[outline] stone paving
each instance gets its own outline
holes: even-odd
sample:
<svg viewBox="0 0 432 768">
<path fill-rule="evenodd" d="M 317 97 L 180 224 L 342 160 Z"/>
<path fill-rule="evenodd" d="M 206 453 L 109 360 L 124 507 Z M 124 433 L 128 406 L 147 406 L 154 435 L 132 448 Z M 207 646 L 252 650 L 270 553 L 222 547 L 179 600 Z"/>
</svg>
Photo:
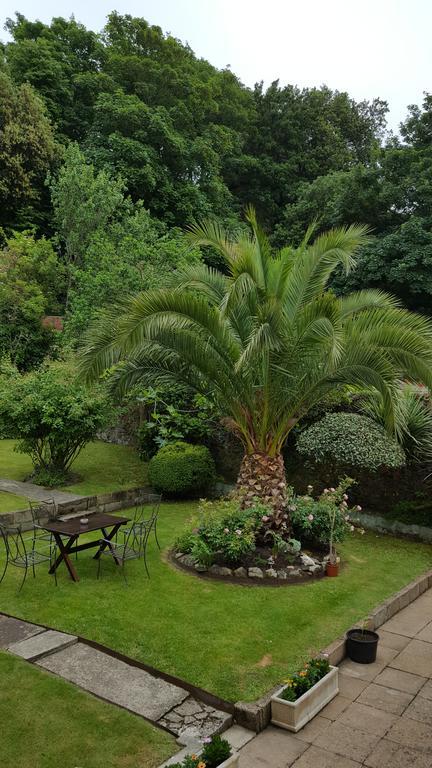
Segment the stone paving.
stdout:
<svg viewBox="0 0 432 768">
<path fill-rule="evenodd" d="M 9 617 L 0 615 L 0 647 L 57 675 L 79 686 L 90 693 L 165 727 L 178 737 L 179 743 L 195 748 L 204 737 L 227 728 L 232 724 L 232 716 L 195 699 L 187 690 L 82 642 L 75 636 L 45 628 Z"/>
<path fill-rule="evenodd" d="M 345 659 L 339 666 L 339 695 L 296 735 L 271 726 L 247 744 L 240 752 L 239 768 L 355 768 L 432 768 L 432 588 L 396 615 L 379 629 L 380 641 L 376 663 L 364 666 Z"/>
<path fill-rule="evenodd" d="M 21 482 L 4 478 L 0 478 L 0 491 L 4 491 L 36 501 L 43 501 L 49 498 L 53 498 L 56 504 L 63 502 L 70 502 L 77 501 L 84 497 L 73 493 L 56 490 L 52 488 L 48 489 L 30 482 Z"/>
</svg>

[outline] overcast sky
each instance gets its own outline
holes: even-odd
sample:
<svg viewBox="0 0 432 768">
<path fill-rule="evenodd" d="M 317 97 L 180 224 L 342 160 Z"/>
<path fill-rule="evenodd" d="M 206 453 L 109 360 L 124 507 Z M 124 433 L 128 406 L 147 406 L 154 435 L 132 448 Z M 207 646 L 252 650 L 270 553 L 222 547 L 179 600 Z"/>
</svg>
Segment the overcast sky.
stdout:
<svg viewBox="0 0 432 768">
<path fill-rule="evenodd" d="M 218 67 L 229 65 L 245 84 L 250 86 L 263 79 L 266 85 L 278 78 L 282 82 L 308 86 L 326 84 L 334 89 L 345 90 L 356 99 L 380 97 L 388 101 L 390 108 L 389 124 L 395 130 L 406 114 L 406 106 L 411 103 L 421 103 L 423 91 L 432 90 L 432 47 L 430 39 L 432 26 L 432 0 L 277 0 L 154 0 L 41 0 L 37 4 L 32 0 L 0 0 L 1 22 L 18 10 L 30 19 L 38 18 L 48 23 L 52 16 L 73 16 L 88 27 L 98 31 L 103 27 L 106 16 L 111 10 L 143 17 L 189 44 L 198 55 L 205 58 Z"/>
</svg>

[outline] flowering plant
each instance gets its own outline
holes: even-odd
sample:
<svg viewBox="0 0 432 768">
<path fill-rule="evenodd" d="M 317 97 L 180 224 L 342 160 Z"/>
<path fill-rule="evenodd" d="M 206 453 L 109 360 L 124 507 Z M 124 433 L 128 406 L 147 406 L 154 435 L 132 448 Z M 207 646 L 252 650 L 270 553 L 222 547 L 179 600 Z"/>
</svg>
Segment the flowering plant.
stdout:
<svg viewBox="0 0 432 768">
<path fill-rule="evenodd" d="M 203 748 L 200 755 L 193 754 L 186 756 L 182 762 L 173 764 L 172 768 L 216 768 L 231 756 L 232 752 L 229 742 L 218 735 L 203 739 Z"/>
<path fill-rule="evenodd" d="M 317 499 L 312 498 L 313 487 L 309 485 L 307 495 L 300 497 L 291 496 L 290 507 L 291 518 L 294 534 L 303 541 L 308 540 L 315 543 L 325 544 L 329 546 L 331 560 L 335 560 L 336 556 L 334 546 L 335 542 L 343 541 L 348 532 L 355 530 L 350 520 L 350 514 L 354 511 L 360 511 L 360 507 L 349 507 L 349 499 L 347 491 L 354 481 L 346 476 L 339 483 L 337 487 L 325 488 Z"/>
<path fill-rule="evenodd" d="M 278 696 L 284 700 L 294 702 L 324 677 L 330 671 L 330 665 L 328 659 L 322 658 L 311 658 L 300 671 L 287 678 L 284 682 L 286 686 Z"/>
</svg>

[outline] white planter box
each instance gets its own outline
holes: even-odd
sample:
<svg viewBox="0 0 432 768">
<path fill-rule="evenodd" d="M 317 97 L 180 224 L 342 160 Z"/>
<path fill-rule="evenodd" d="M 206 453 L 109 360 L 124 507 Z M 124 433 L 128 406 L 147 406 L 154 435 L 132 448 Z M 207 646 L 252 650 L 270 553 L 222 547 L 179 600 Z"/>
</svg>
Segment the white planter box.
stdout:
<svg viewBox="0 0 432 768">
<path fill-rule="evenodd" d="M 325 706 L 339 693 L 338 682 L 338 668 L 331 666 L 329 671 L 321 680 L 294 702 L 286 701 L 279 696 L 286 686 L 282 686 L 271 698 L 271 720 L 272 724 L 296 732 L 302 728 Z"/>
<path fill-rule="evenodd" d="M 218 766 L 218 768 L 238 768 L 239 757 L 239 753 L 238 752 L 234 752 L 230 757 Z"/>
</svg>

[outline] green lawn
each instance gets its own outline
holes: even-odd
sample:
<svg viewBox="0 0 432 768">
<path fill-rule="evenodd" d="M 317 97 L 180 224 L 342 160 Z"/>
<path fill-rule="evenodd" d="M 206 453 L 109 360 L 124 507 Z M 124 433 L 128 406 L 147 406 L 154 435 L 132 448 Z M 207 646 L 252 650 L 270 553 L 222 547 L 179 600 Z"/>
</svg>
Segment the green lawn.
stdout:
<svg viewBox="0 0 432 768">
<path fill-rule="evenodd" d="M 76 482 L 67 486 L 62 486 L 58 490 L 67 490 L 84 495 L 89 495 L 138 486 L 145 484 L 147 476 L 146 464 L 141 461 L 133 448 L 96 441 L 86 446 L 81 453 L 72 467 L 72 471 L 81 477 Z M 16 441 L 10 440 L 0 440 L 0 476 L 21 481 L 32 472 L 32 467 L 30 459 L 27 455 L 15 452 L 13 449 Z M 13 503 L 0 498 L 0 512 L 7 511 L 17 507 L 3 507 L 4 503 Z"/>
<path fill-rule="evenodd" d="M 339 578 L 320 580 L 292 587 L 246 587 L 201 579 L 176 569 L 159 552 L 153 542 L 149 546 L 150 581 L 145 578 L 143 563 L 139 560 L 127 564 L 129 587 L 125 586 L 113 563 L 104 561 L 101 581 L 96 581 L 96 564 L 89 551 L 80 554 L 77 566 L 81 581 L 73 584 L 67 577 L 64 567 L 59 571 L 59 587 L 55 587 L 53 579 L 39 569 L 36 580 L 30 578 L 18 596 L 17 589 L 19 575 L 9 570 L 0 588 L 0 609 L 13 615 L 85 636 L 205 688 L 231 700 L 252 700 L 275 684 L 303 659 L 326 645 L 385 598 L 431 567 L 432 546 L 369 533 L 350 537 L 341 550 L 345 564 Z M 163 547 L 168 548 L 192 512 L 193 502 L 162 505 L 160 519 L 160 536 Z"/>
<path fill-rule="evenodd" d="M 0 676 L 1 684 L 0 707 L 1 737 L 1 765 L 17 768 L 75 768 L 154 768 L 179 749 L 174 739 L 137 716 L 98 700 L 63 680 L 6 653 L 0 653 Z"/>
<path fill-rule="evenodd" d="M 28 500 L 24 497 L 19 496 L 14 494 L 3 491 L 0 491 L 0 514 L 3 513 L 22 509 L 26 509 L 28 505 Z"/>
</svg>

